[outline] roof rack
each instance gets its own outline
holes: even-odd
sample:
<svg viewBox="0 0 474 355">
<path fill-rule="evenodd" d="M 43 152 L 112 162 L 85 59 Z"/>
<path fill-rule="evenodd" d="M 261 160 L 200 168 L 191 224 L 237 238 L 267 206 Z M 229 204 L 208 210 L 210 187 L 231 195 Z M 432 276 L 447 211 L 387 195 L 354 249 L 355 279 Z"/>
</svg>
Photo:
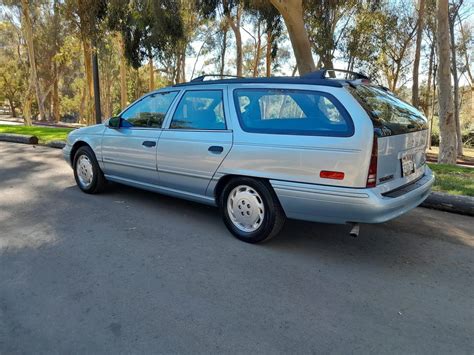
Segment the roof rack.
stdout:
<svg viewBox="0 0 474 355">
<path fill-rule="evenodd" d="M 221 74 L 205 74 L 207 75 L 202 75 L 195 78 L 190 81 L 191 82 L 202 82 L 207 77 L 218 77 L 222 78 L 226 77 L 235 78 L 244 78 L 241 76 Z"/>
<path fill-rule="evenodd" d="M 339 72 L 346 73 L 346 80 L 348 75 L 352 76 L 352 80 L 362 79 L 365 80 L 370 80 L 370 78 L 364 74 L 352 71 L 340 69 L 336 69 L 322 68 L 324 69 L 317 70 L 301 76 L 301 78 L 308 79 L 325 79 L 329 78 L 325 75 L 329 72 L 336 73 L 334 72 Z"/>
</svg>

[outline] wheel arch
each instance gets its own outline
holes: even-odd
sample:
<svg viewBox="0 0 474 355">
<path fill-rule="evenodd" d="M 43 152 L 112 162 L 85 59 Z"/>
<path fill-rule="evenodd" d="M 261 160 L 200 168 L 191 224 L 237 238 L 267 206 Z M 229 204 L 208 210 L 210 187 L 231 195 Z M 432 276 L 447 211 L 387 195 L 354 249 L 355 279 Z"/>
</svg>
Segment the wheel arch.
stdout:
<svg viewBox="0 0 474 355">
<path fill-rule="evenodd" d="M 226 185 L 232 180 L 236 178 L 246 178 L 258 180 L 264 182 L 275 194 L 275 192 L 272 186 L 267 178 L 263 178 L 258 176 L 243 175 L 237 174 L 227 174 L 221 177 L 220 177 L 215 187 L 214 188 L 214 197 L 217 205 L 219 205 L 220 198 L 223 191 Z"/>
<path fill-rule="evenodd" d="M 85 146 L 89 147 L 93 151 L 92 147 L 86 142 L 81 140 L 77 140 L 72 147 L 70 154 L 70 160 L 72 164 L 74 163 L 74 159 L 75 155 L 79 148 Z"/>
</svg>

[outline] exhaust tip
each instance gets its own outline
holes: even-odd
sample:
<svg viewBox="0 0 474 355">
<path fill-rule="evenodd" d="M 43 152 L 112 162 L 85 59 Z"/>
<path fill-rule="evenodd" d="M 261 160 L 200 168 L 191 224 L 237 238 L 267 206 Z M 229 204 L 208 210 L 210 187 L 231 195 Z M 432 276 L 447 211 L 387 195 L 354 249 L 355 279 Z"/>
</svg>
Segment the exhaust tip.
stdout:
<svg viewBox="0 0 474 355">
<path fill-rule="evenodd" d="M 360 225 L 357 223 L 351 223 L 352 227 L 349 233 L 351 237 L 355 238 L 359 236 L 360 229 Z"/>
</svg>

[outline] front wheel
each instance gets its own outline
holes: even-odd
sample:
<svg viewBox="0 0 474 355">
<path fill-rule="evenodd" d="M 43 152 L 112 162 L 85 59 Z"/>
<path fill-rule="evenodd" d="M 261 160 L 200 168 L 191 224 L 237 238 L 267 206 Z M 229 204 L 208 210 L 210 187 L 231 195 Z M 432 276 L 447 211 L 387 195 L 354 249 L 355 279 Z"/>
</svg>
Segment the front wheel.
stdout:
<svg viewBox="0 0 474 355">
<path fill-rule="evenodd" d="M 106 180 L 101 169 L 100 168 L 94 153 L 91 148 L 87 146 L 83 146 L 78 149 L 74 157 L 73 163 L 74 175 L 78 187 L 84 192 L 92 194 L 98 193 L 103 190 Z"/>
<path fill-rule="evenodd" d="M 231 180 L 225 187 L 220 196 L 220 205 L 222 216 L 227 227 L 234 236 L 243 241 L 250 243 L 258 243 L 268 240 L 279 233 L 284 224 L 286 218 L 282 208 L 271 186 L 266 182 L 260 180 L 242 177 Z"/>
</svg>

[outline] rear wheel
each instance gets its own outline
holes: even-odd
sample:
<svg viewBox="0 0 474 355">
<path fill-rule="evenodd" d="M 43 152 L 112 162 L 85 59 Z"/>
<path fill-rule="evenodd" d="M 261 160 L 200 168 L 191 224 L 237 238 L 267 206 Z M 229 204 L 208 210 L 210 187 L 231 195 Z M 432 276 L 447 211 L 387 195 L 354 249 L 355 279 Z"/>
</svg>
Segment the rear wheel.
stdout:
<svg viewBox="0 0 474 355">
<path fill-rule="evenodd" d="M 284 224 L 286 217 L 276 196 L 270 185 L 266 182 L 255 179 L 242 177 L 231 180 L 224 188 L 220 196 L 220 205 L 222 216 L 227 227 L 234 236 L 243 241 L 250 243 L 258 243 L 268 240 L 279 233 Z"/>
<path fill-rule="evenodd" d="M 87 146 L 83 146 L 78 149 L 74 157 L 73 163 L 74 175 L 78 187 L 83 191 L 87 193 L 93 194 L 101 192 L 104 188 L 106 180 L 99 166 L 94 153 L 91 148 Z"/>
</svg>

